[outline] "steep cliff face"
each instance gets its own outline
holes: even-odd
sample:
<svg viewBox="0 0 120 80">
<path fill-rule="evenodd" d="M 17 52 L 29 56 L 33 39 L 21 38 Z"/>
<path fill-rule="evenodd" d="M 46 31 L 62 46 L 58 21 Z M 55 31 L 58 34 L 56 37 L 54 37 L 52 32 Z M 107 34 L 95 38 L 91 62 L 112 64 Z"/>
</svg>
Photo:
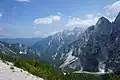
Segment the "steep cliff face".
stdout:
<svg viewBox="0 0 120 80">
<path fill-rule="evenodd" d="M 85 55 L 84 58 L 85 58 L 84 65 L 83 64 L 84 68 L 83 70 L 92 72 L 96 72 L 99 71 L 99 67 L 102 63 L 103 65 L 105 60 L 106 60 L 108 53 L 102 50 L 104 50 L 104 47 L 108 39 L 110 33 L 112 29 L 111 24 L 106 18 L 102 17 L 101 17 L 96 24 L 95 27 L 93 34 L 90 36 L 88 41 L 87 42 L 87 43 L 84 48 L 83 53 Z"/>
<path fill-rule="evenodd" d="M 83 69 L 81 61 L 83 61 L 83 54 L 84 56 L 82 49 L 83 51 L 83 49 L 87 43 L 89 39 L 93 33 L 95 28 L 95 26 L 92 26 L 88 28 L 85 32 L 86 33 L 82 33 L 82 34 L 79 39 L 80 40 L 77 40 L 68 45 L 69 46 L 65 48 L 63 53 L 62 54 L 60 59 L 62 59 L 60 60 L 64 62 L 63 63 L 60 67 L 60 68 L 65 69 L 69 68 L 68 67 L 73 69 L 77 69 L 75 68 L 83 70 L 81 69 Z"/>
<path fill-rule="evenodd" d="M 63 57 L 62 58 L 63 62 L 60 67 L 61 68 L 64 70 L 68 69 L 66 68 L 78 69 L 82 71 L 95 72 L 103 72 L 118 71 L 120 66 L 120 52 L 119 54 L 120 48 L 120 34 L 120 12 L 113 23 L 112 23 L 107 19 L 105 17 L 101 17 L 96 24 L 96 25 L 89 27 L 82 35 L 79 40 L 75 41 L 71 44 L 64 50 L 63 54 L 68 54 Z M 71 54 L 72 58 L 70 56 Z"/>
<path fill-rule="evenodd" d="M 120 13 L 119 13 L 115 20 L 112 24 L 113 27 L 112 32 L 109 37 L 109 39 L 107 45 L 109 53 L 108 58 L 106 62 L 106 71 L 110 71 L 109 70 L 113 71 L 117 72 L 115 71 L 120 71 Z"/>
</svg>

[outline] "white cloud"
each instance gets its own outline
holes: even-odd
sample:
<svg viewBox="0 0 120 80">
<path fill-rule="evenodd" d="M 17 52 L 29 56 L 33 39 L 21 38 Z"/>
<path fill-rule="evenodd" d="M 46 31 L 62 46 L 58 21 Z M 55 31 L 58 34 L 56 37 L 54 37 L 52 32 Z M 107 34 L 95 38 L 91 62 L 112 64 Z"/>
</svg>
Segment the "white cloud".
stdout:
<svg viewBox="0 0 120 80">
<path fill-rule="evenodd" d="M 2 15 L 4 14 L 0 13 L 0 17 L 4 16 Z"/>
<path fill-rule="evenodd" d="M 15 1 L 22 2 L 30 2 L 32 0 L 17 0 Z"/>
<path fill-rule="evenodd" d="M 33 23 L 36 24 L 52 24 L 54 22 L 52 21 L 57 21 L 61 20 L 61 16 L 56 15 L 54 16 L 52 16 L 52 15 L 47 17 L 35 19 Z"/>
<path fill-rule="evenodd" d="M 116 13 L 116 12 L 120 11 L 120 0 L 112 4 L 106 5 L 105 8 L 108 9 L 108 10 Z"/>
<path fill-rule="evenodd" d="M 107 5 L 104 7 L 105 11 L 105 14 L 98 13 L 94 14 L 88 14 L 83 17 L 86 19 L 72 17 L 68 17 L 69 19 L 68 20 L 68 24 L 67 22 L 66 26 L 74 26 L 78 25 L 79 26 L 84 26 L 82 27 L 87 26 L 94 25 L 97 21 L 99 18 L 99 17 L 104 16 L 110 20 L 111 22 L 114 21 L 116 16 L 120 10 L 120 0 L 118 1 L 117 1 L 111 4 Z"/>
<path fill-rule="evenodd" d="M 45 34 L 45 36 L 55 35 L 53 34 L 55 34 L 63 31 L 63 29 L 59 29 L 61 30 L 54 30 Z"/>
<path fill-rule="evenodd" d="M 87 18 L 94 18 L 94 15 L 92 14 L 88 14 L 84 16 Z"/>
<path fill-rule="evenodd" d="M 43 33 L 40 31 L 36 31 L 33 33 L 37 36 L 39 36 Z"/>
<path fill-rule="evenodd" d="M 68 18 L 72 18 L 72 16 L 68 16 Z"/>
<path fill-rule="evenodd" d="M 48 35 L 52 35 L 62 31 L 63 30 L 53 30 L 52 32 L 48 33 Z"/>
<path fill-rule="evenodd" d="M 35 22 L 32 23 L 37 24 L 51 24 L 52 23 L 52 19 L 48 18 L 39 18 L 33 21 Z"/>
<path fill-rule="evenodd" d="M 58 21 L 61 19 L 61 16 L 56 16 L 58 15 L 54 16 L 49 16 L 50 19 Z"/>
<path fill-rule="evenodd" d="M 109 4 L 104 7 L 106 12 L 105 13 L 104 15 L 111 21 L 113 22 L 118 14 L 118 13 L 120 10 L 120 0 L 118 1 L 117 1 L 111 4 Z"/>
<path fill-rule="evenodd" d="M 89 14 L 84 16 L 87 17 L 85 19 L 77 18 L 72 18 L 68 19 L 68 24 L 67 22 L 66 26 L 74 26 L 78 25 L 84 27 L 90 26 L 95 24 L 97 21 L 99 17 L 96 17 L 92 15 L 94 14 Z"/>
<path fill-rule="evenodd" d="M 64 15 L 62 13 L 58 12 L 56 13 L 59 15 Z"/>
<path fill-rule="evenodd" d="M 58 31 L 53 31 L 49 33 L 48 32 L 47 36 L 50 35 L 52 35 L 58 33 Z"/>
<path fill-rule="evenodd" d="M 111 4 L 107 5 L 104 7 L 105 11 L 105 13 L 103 14 L 99 13 L 93 14 L 88 14 L 83 17 L 86 19 L 72 17 L 68 17 L 69 19 L 68 20 L 68 24 L 67 22 L 66 26 L 74 26 L 78 25 L 79 26 L 84 26 L 82 27 L 87 26 L 94 25 L 97 21 L 99 18 L 99 17 L 104 16 L 112 22 L 116 19 L 115 18 L 120 10 L 120 0 L 118 1 L 117 1 Z"/>
</svg>

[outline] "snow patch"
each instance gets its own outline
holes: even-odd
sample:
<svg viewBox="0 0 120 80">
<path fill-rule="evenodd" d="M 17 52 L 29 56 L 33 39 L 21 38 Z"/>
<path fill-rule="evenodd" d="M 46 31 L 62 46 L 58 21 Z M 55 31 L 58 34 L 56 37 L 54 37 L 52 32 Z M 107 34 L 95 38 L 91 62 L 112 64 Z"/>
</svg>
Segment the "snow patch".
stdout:
<svg viewBox="0 0 120 80">
<path fill-rule="evenodd" d="M 43 51 L 44 51 L 50 46 L 52 41 L 54 41 L 52 40 L 54 39 L 50 40 L 46 47 L 45 47 Z"/>
<path fill-rule="evenodd" d="M 22 44 L 19 44 L 19 47 L 22 47 Z"/>
<path fill-rule="evenodd" d="M 59 50 L 62 46 L 64 43 L 63 41 L 57 49 L 58 52 Z"/>
<path fill-rule="evenodd" d="M 99 69 L 100 74 L 101 73 L 105 73 L 105 66 L 104 62 L 99 62 L 99 68 L 98 66 Z"/>
<path fill-rule="evenodd" d="M 27 54 L 27 53 L 26 49 L 24 52 L 20 51 L 19 54 Z"/>
<path fill-rule="evenodd" d="M 52 40 L 50 40 L 47 46 L 49 46 L 51 44 Z"/>
<path fill-rule="evenodd" d="M 63 53 L 62 52 L 60 59 L 61 61 L 63 59 L 65 54 Z"/>
<path fill-rule="evenodd" d="M 74 35 L 74 32 L 70 32 L 66 35 L 69 36 Z"/>
<path fill-rule="evenodd" d="M 55 60 L 57 55 L 58 55 L 57 51 L 56 54 L 52 56 L 53 60 Z"/>
<path fill-rule="evenodd" d="M 55 60 L 58 54 L 58 52 L 64 43 L 65 42 L 62 42 L 57 49 L 57 52 L 52 56 L 53 60 Z"/>
</svg>

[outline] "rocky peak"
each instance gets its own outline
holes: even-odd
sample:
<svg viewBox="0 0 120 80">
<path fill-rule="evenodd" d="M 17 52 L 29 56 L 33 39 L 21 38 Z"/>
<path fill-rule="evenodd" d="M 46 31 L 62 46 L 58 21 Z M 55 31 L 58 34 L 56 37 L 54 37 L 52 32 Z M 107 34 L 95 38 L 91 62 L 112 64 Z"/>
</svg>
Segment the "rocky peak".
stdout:
<svg viewBox="0 0 120 80">
<path fill-rule="evenodd" d="M 119 32 L 120 30 L 120 11 L 116 18 L 114 22 L 112 24 L 113 28 L 113 32 Z"/>
<path fill-rule="evenodd" d="M 114 22 L 116 23 L 117 21 L 117 24 L 120 20 L 120 12 L 119 12 Z"/>
<path fill-rule="evenodd" d="M 105 25 L 105 24 L 109 24 L 110 22 L 107 18 L 103 17 L 101 17 L 100 19 L 99 17 L 98 23 L 97 21 L 96 26 Z"/>
<path fill-rule="evenodd" d="M 99 34 L 107 35 L 111 29 L 111 25 L 110 27 L 111 22 L 106 18 L 105 17 L 101 17 L 98 21 L 95 26 L 95 32 Z"/>
</svg>

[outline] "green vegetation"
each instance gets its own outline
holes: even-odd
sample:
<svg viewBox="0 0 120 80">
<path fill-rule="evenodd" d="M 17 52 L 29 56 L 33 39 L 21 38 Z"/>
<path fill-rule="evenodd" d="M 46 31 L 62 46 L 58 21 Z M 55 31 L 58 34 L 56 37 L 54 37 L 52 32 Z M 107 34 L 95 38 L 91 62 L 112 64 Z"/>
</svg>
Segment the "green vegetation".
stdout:
<svg viewBox="0 0 120 80">
<path fill-rule="evenodd" d="M 120 80 L 120 73 L 119 75 L 117 74 L 110 73 L 108 76 L 109 76 L 109 80 Z"/>
<path fill-rule="evenodd" d="M 80 73 L 75 73 L 73 74 L 72 72 L 71 74 L 67 74 L 66 76 L 68 79 L 66 80 L 102 80 L 102 77 L 100 76 L 88 74 Z"/>
<path fill-rule="evenodd" d="M 19 59 L 17 60 L 16 60 L 14 64 L 16 64 L 14 65 L 25 70 L 33 74 L 34 75 L 44 78 L 46 80 L 61 80 L 61 75 L 53 69 L 54 68 L 48 65 L 35 60 L 27 59 Z"/>
<path fill-rule="evenodd" d="M 45 79 L 46 80 L 65 80 L 62 78 L 64 78 L 63 74 L 59 72 L 55 71 L 55 69 L 53 67 L 43 63 L 34 59 L 30 59 L 20 58 L 15 58 L 1 53 L 0 56 L 0 57 L 4 62 L 7 61 L 14 63 L 14 66 L 18 67 L 24 70 L 29 72 L 30 73 L 39 77 L 41 77 Z"/>
<path fill-rule="evenodd" d="M 116 74 L 112 74 L 112 73 L 105 75 L 95 75 L 91 74 L 77 73 L 66 73 L 66 75 L 63 75 L 63 73 L 59 71 L 59 72 L 55 70 L 52 66 L 48 65 L 34 59 L 17 58 L 16 58 L 0 53 L 0 56 L 1 60 L 5 61 L 3 62 L 8 61 L 14 63 L 15 66 L 20 68 L 24 70 L 29 72 L 30 73 L 39 77 L 41 77 L 45 79 L 46 80 L 120 80 L 120 75 Z M 13 68 L 11 67 L 11 69 L 15 69 Z"/>
</svg>

